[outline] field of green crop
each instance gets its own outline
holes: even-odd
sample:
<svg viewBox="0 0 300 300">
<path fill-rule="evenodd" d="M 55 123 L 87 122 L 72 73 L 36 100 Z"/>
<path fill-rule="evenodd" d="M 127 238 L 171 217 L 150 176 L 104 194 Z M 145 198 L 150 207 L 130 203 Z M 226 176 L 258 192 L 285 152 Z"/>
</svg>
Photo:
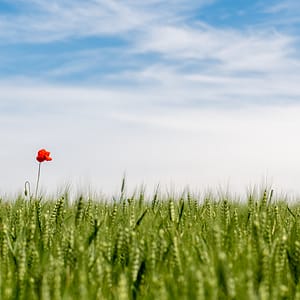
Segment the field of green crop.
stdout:
<svg viewBox="0 0 300 300">
<path fill-rule="evenodd" d="M 156 194 L 149 200 L 142 192 L 131 198 L 122 193 L 120 198 L 108 201 L 81 197 L 71 203 L 66 196 L 53 200 L 26 200 L 21 196 L 13 201 L 1 199 L 0 206 L 0 299 L 160 299 L 300 299 L 300 206 L 272 199 L 272 194 L 266 191 L 259 197 L 249 196 L 246 202 L 236 202 L 222 197 L 218 198 L 212 196 L 199 199 L 187 193 L 180 197 L 169 197 Z"/>
</svg>

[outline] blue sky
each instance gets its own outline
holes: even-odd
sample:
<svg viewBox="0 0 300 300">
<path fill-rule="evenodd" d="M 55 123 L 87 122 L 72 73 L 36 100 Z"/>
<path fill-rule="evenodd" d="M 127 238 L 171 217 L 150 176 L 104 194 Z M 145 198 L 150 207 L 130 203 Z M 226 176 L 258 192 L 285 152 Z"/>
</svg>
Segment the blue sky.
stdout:
<svg viewBox="0 0 300 300">
<path fill-rule="evenodd" d="M 20 190 L 25 180 L 35 181 L 36 164 L 34 158 L 37 149 L 47 147 L 53 154 L 54 160 L 45 166 L 43 187 L 51 191 L 68 183 L 76 187 L 97 189 L 113 194 L 125 170 L 131 187 L 146 183 L 150 189 L 158 183 L 179 188 L 189 185 L 196 190 L 219 186 L 241 192 L 252 184 L 258 184 L 267 179 L 277 190 L 298 193 L 300 189 L 297 180 L 300 176 L 300 160 L 298 156 L 300 144 L 297 140 L 299 121 L 300 72 L 299 41 L 300 3 L 295 0 L 272 1 L 194 0 L 151 0 L 147 1 L 127 0 L 120 1 L 106 0 L 54 0 L 50 2 L 43 0 L 0 0 L 0 135 L 2 147 L 0 155 L 1 193 Z"/>
</svg>

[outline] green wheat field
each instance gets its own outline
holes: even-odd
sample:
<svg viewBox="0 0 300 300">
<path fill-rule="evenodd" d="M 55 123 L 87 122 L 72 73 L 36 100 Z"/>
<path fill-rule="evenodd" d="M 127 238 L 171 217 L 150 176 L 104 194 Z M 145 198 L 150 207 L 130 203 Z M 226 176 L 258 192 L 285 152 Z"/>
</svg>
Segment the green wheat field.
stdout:
<svg viewBox="0 0 300 300">
<path fill-rule="evenodd" d="M 246 201 L 236 201 L 222 197 L 208 196 L 200 198 L 187 192 L 179 196 L 168 196 L 157 193 L 148 198 L 142 191 L 129 198 L 122 189 L 119 198 L 106 200 L 99 198 L 79 197 L 74 201 L 70 201 L 67 194 L 57 199 L 28 199 L 21 196 L 14 200 L 2 198 L 0 202 L 0 299 L 150 299 L 288 299 L 300 299 L 300 204 L 273 199 L 272 192 L 266 190 L 259 195 L 249 195 Z"/>
</svg>

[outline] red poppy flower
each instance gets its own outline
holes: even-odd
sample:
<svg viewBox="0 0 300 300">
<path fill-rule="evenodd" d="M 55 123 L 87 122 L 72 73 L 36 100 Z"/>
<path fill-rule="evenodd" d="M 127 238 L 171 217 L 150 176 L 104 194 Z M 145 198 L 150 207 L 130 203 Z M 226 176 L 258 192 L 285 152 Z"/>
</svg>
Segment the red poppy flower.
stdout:
<svg viewBox="0 0 300 300">
<path fill-rule="evenodd" d="M 50 161 L 53 159 L 50 156 L 50 152 L 49 152 L 44 149 L 42 149 L 38 151 L 38 153 L 37 158 L 36 156 L 37 161 L 41 162 L 46 161 Z"/>
</svg>

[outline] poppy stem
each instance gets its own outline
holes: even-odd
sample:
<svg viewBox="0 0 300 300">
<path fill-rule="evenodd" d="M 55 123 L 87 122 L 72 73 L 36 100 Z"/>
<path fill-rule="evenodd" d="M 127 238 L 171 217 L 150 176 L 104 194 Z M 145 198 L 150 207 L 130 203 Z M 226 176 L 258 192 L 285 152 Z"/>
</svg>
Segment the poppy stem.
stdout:
<svg viewBox="0 0 300 300">
<path fill-rule="evenodd" d="M 37 180 L 35 192 L 35 197 L 34 197 L 36 200 L 37 196 L 39 183 L 40 177 L 41 163 L 40 161 L 39 165 L 38 170 Z"/>
</svg>

